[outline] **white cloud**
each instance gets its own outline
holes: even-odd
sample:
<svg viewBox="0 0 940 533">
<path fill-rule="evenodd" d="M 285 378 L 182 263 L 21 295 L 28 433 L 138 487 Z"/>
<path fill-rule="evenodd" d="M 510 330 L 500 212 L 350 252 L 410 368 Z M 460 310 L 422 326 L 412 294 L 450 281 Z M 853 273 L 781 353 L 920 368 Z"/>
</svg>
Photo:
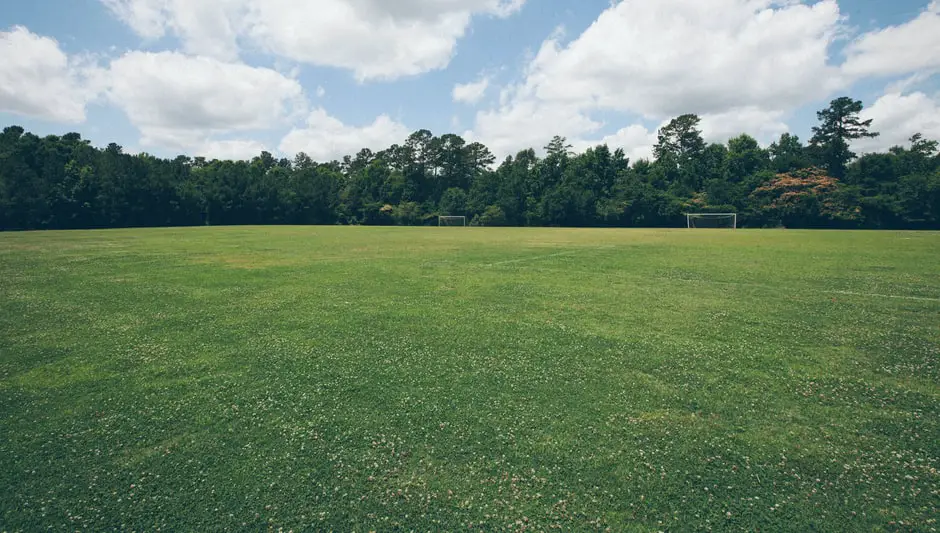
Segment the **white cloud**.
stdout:
<svg viewBox="0 0 940 533">
<path fill-rule="evenodd" d="M 546 145 L 553 135 L 561 135 L 574 142 L 580 139 L 589 137 L 600 129 L 603 124 L 592 119 L 574 105 L 562 105 L 555 103 L 547 103 L 534 98 L 510 97 L 510 102 L 493 110 L 484 110 L 477 113 L 473 130 L 465 133 L 463 137 L 486 144 L 499 160 L 508 155 L 514 155 L 518 150 L 530 148 L 538 149 Z"/>
<path fill-rule="evenodd" d="M 325 88 L 321 86 L 318 86 L 316 90 L 316 97 L 321 98 L 325 96 L 326 92 Z"/>
<path fill-rule="evenodd" d="M 701 114 L 700 128 L 703 138 L 708 142 L 723 143 L 744 133 L 754 136 L 765 145 L 769 144 L 783 133 L 789 131 L 788 125 L 781 121 L 782 113 L 774 111 L 768 112 L 753 108 L 743 108 L 717 114 Z M 600 144 L 606 144 L 613 149 L 622 148 L 631 160 L 652 159 L 653 149 L 657 141 L 659 129 L 669 122 L 664 120 L 658 127 L 650 129 L 640 124 L 632 124 L 621 129 L 615 133 L 596 140 L 584 139 L 576 139 L 573 145 L 580 150 Z"/>
<path fill-rule="evenodd" d="M 885 93 L 905 93 L 910 92 L 910 90 L 927 81 L 933 76 L 933 72 L 927 71 L 919 71 L 907 77 L 892 81 L 885 89 Z"/>
<path fill-rule="evenodd" d="M 266 146 L 260 142 L 252 140 L 211 140 L 205 142 L 202 146 L 193 150 L 194 154 L 203 156 L 208 159 L 231 160 L 249 160 L 267 150 Z"/>
<path fill-rule="evenodd" d="M 94 66 L 66 55 L 55 40 L 34 34 L 24 27 L 17 26 L 8 31 L 0 32 L 0 87 L 0 111 L 49 120 L 73 123 L 84 121 L 86 104 L 96 95 Z"/>
<path fill-rule="evenodd" d="M 192 57 L 170 52 L 154 53 L 130 52 L 111 63 L 108 95 L 111 101 L 126 113 L 130 121 L 142 134 L 142 144 L 191 151 L 196 147 L 227 149 L 235 145 L 207 144 L 214 134 L 270 128 L 284 123 L 305 109 L 305 101 L 300 83 L 273 70 L 234 63 L 226 63 L 203 57 Z"/>
<path fill-rule="evenodd" d="M 853 142 L 853 149 L 860 153 L 882 151 L 897 145 L 907 146 L 909 138 L 916 133 L 921 133 L 929 140 L 940 140 L 940 99 L 930 97 L 920 91 L 911 94 L 891 93 L 883 95 L 871 106 L 863 110 L 859 117 L 863 119 L 873 119 L 872 130 L 881 133 L 878 137 L 867 139 L 860 139 Z"/>
<path fill-rule="evenodd" d="M 901 75 L 922 70 L 940 68 L 940 9 L 940 1 L 933 0 L 918 17 L 901 25 L 891 26 L 864 34 L 846 48 L 847 59 L 842 69 L 849 75 L 857 77 Z"/>
<path fill-rule="evenodd" d="M 782 134 L 789 131 L 788 125 L 782 121 L 783 111 L 765 110 L 754 107 L 732 109 L 722 113 L 701 115 L 701 128 L 703 136 L 707 141 L 721 143 L 745 133 L 752 136 L 766 145 L 775 140 Z"/>
<path fill-rule="evenodd" d="M 574 143 L 576 149 L 581 150 L 601 144 L 606 144 L 612 149 L 622 148 L 628 158 L 632 161 L 643 159 L 652 159 L 654 146 L 657 140 L 657 131 L 651 131 L 639 124 L 634 124 L 623 128 L 611 135 L 607 135 L 597 141 L 581 141 Z"/>
<path fill-rule="evenodd" d="M 582 35 L 564 48 L 556 39 L 547 40 L 529 68 L 526 84 L 534 95 L 547 101 L 580 102 L 596 107 L 629 111 L 652 117 L 675 116 L 687 112 L 720 113 L 736 107 L 753 106 L 769 110 L 801 104 L 825 94 L 839 82 L 837 69 L 827 64 L 827 49 L 837 33 L 840 17 L 835 0 L 824 0 L 811 6 L 791 3 L 773 8 L 773 0 L 660 0 L 656 2 L 623 1 L 607 9 Z"/>
<path fill-rule="evenodd" d="M 476 104 L 483 98 L 490 84 L 490 79 L 485 76 L 477 81 L 464 84 L 458 84 L 453 88 L 452 95 L 454 101 L 470 104 Z"/>
<path fill-rule="evenodd" d="M 628 112 L 653 121 L 664 121 L 684 113 L 699 113 L 707 140 L 721 141 L 745 131 L 766 138 L 787 130 L 781 118 L 792 109 L 828 95 L 846 83 L 838 68 L 828 63 L 828 48 L 841 32 L 842 19 L 836 0 L 823 0 L 812 5 L 770 0 L 669 0 L 649 1 L 625 0 L 608 7 L 589 28 L 567 45 L 557 33 L 546 41 L 525 69 L 523 80 L 502 90 L 499 107 L 479 112 L 471 135 L 502 155 L 530 146 L 542 146 L 552 134 L 564 135 L 577 145 L 591 142 L 603 125 L 593 118 L 606 111 Z M 648 131 L 641 126 L 627 128 L 607 139 L 643 142 L 634 153 L 648 153 Z"/>
<path fill-rule="evenodd" d="M 165 11 L 167 3 L 163 0 L 144 1 L 120 0 L 100 0 L 114 15 L 127 24 L 140 36 L 150 39 L 156 39 L 163 36 L 166 32 L 167 18 Z"/>
<path fill-rule="evenodd" d="M 520 8 L 525 0 L 320 0 L 313 2 L 306 0 L 100 0 L 142 37 L 153 39 L 171 33 L 180 37 L 187 52 L 231 60 L 237 56 L 241 41 L 249 41 L 251 46 L 297 61 L 352 70 L 359 80 L 396 78 L 442 68 L 448 64 L 458 41 L 465 33 L 474 15 L 507 16 Z"/>
<path fill-rule="evenodd" d="M 158 39 L 170 33 L 177 35 L 182 42 L 185 51 L 194 54 L 204 55 L 223 60 L 235 60 L 238 55 L 237 35 L 243 28 L 246 7 L 243 0 L 99 0 L 121 20 L 127 24 L 139 35 L 150 40 Z"/>
<path fill-rule="evenodd" d="M 294 155 L 300 152 L 304 152 L 315 160 L 324 161 L 339 159 L 346 155 L 353 155 L 363 148 L 369 148 L 375 151 L 386 149 L 392 144 L 404 141 L 410 132 L 404 125 L 393 120 L 385 114 L 377 117 L 373 123 L 362 127 L 348 126 L 330 115 L 321 107 L 311 113 L 304 128 L 294 128 L 284 137 L 279 148 L 285 154 Z"/>
</svg>

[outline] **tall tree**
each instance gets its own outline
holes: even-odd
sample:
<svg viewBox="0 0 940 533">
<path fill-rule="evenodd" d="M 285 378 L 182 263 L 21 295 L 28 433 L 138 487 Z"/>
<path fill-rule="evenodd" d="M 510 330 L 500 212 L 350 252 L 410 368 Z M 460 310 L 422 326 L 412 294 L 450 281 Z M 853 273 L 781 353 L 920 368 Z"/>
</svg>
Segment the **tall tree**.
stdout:
<svg viewBox="0 0 940 533">
<path fill-rule="evenodd" d="M 566 138 L 561 136 L 556 135 L 552 139 L 544 148 L 548 157 L 566 158 L 573 154 L 570 149 L 574 147 L 568 143 Z"/>
<path fill-rule="evenodd" d="M 754 216 L 765 225 L 783 225 L 787 227 L 856 227 L 861 222 L 860 209 L 850 201 L 850 192 L 844 184 L 816 167 L 779 175 L 751 193 L 750 200 L 754 209 Z"/>
<path fill-rule="evenodd" d="M 779 139 L 770 145 L 769 152 L 773 168 L 778 173 L 783 173 L 808 167 L 811 165 L 803 145 L 798 136 L 787 133 L 783 133 Z"/>
<path fill-rule="evenodd" d="M 469 187 L 473 173 L 468 160 L 465 140 L 458 135 L 446 134 L 435 139 L 435 149 L 433 166 L 435 170 L 434 175 L 429 177 L 430 192 L 432 201 L 439 201 L 447 189 L 454 188 L 465 189 Z"/>
<path fill-rule="evenodd" d="M 674 157 L 676 163 L 680 165 L 684 162 L 700 154 L 704 151 L 706 145 L 699 128 L 701 119 L 696 114 L 685 114 L 674 119 L 659 130 L 657 142 L 654 148 L 654 155 L 657 160 Z"/>
<path fill-rule="evenodd" d="M 657 143 L 654 147 L 654 155 L 664 174 L 664 180 L 676 190 L 681 190 L 684 194 L 697 190 L 702 181 L 701 170 L 701 157 L 705 151 L 706 145 L 699 128 L 700 118 L 694 114 L 686 114 L 673 119 L 665 126 L 659 130 Z"/>
<path fill-rule="evenodd" d="M 425 129 L 414 133 L 405 142 L 374 153 L 367 149 L 320 164 L 301 152 L 291 161 L 265 152 L 249 160 L 231 161 L 182 156 L 167 160 L 144 153 L 128 154 L 116 143 L 98 149 L 75 133 L 41 138 L 14 126 L 0 132 L 0 229 L 40 229 L 219 224 L 425 224 L 439 213 L 466 216 L 481 225 L 672 226 L 685 221 L 679 214 L 691 208 L 738 210 L 745 225 L 785 224 L 793 227 L 940 228 L 940 159 L 938 143 L 915 133 L 908 144 L 848 161 L 842 180 L 816 167 L 797 137 L 785 134 L 765 151 L 752 136 L 742 135 L 724 144 L 705 144 L 695 115 L 682 115 L 660 130 L 656 160 L 627 161 L 624 149 L 599 145 L 577 154 L 563 137 L 557 136 L 546 146 L 544 160 L 532 148 L 523 150 L 493 170 L 494 155 L 481 143 L 467 143 L 457 135 L 435 136 Z M 837 101 L 824 115 L 824 123 L 817 128 L 816 157 L 868 132 L 870 124 L 857 118 L 859 104 Z"/>
<path fill-rule="evenodd" d="M 846 166 L 857 155 L 850 149 L 850 142 L 857 139 L 878 137 L 879 133 L 870 131 L 873 119 L 862 120 L 859 116 L 863 108 L 862 102 L 848 97 L 841 97 L 832 101 L 827 108 L 818 112 L 817 116 L 820 124 L 812 128 L 813 136 L 810 142 L 811 152 L 817 163 L 826 168 L 829 174 L 835 178 L 840 179 L 845 176 Z"/>
</svg>

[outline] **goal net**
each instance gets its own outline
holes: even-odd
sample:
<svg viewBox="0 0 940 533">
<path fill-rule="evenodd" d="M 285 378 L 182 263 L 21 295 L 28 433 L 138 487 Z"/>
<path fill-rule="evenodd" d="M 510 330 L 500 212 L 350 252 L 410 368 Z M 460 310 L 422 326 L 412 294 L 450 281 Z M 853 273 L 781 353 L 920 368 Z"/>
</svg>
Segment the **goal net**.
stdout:
<svg viewBox="0 0 940 533">
<path fill-rule="evenodd" d="M 467 226 L 466 216 L 439 216 L 439 226 Z"/>
<path fill-rule="evenodd" d="M 687 227 L 691 229 L 710 228 L 714 228 L 737 229 L 737 213 L 687 213 Z"/>
</svg>

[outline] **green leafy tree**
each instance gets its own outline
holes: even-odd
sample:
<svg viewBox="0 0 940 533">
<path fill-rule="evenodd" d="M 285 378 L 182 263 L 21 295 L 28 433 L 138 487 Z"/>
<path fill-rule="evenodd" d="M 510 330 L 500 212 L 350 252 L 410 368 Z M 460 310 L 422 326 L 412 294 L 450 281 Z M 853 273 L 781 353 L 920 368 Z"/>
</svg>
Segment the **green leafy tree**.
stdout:
<svg viewBox="0 0 940 533">
<path fill-rule="evenodd" d="M 420 205 L 415 202 L 402 202 L 396 206 L 391 210 L 392 218 L 397 225 L 409 226 L 418 225 L 421 223 L 423 214 Z"/>
<path fill-rule="evenodd" d="M 659 130 L 657 142 L 654 148 L 654 155 L 657 160 L 665 158 L 672 158 L 680 165 L 683 161 L 694 157 L 704 151 L 706 145 L 702 137 L 699 127 L 701 120 L 696 114 L 685 114 L 674 119 Z"/>
<path fill-rule="evenodd" d="M 848 97 L 841 97 L 832 101 L 827 108 L 818 112 L 817 116 L 820 124 L 812 128 L 813 136 L 810 142 L 810 151 L 817 163 L 827 170 L 829 174 L 839 179 L 845 176 L 846 166 L 856 155 L 850 148 L 850 142 L 857 139 L 878 137 L 879 133 L 870 131 L 873 119 L 863 120 L 858 116 L 864 108 L 862 102 Z"/>
<path fill-rule="evenodd" d="M 804 168 L 811 166 L 811 161 L 807 155 L 806 150 L 798 136 L 787 133 L 783 133 L 779 139 L 770 145 L 769 149 L 769 153 L 773 170 L 778 173 L 783 173 Z"/>
<path fill-rule="evenodd" d="M 486 207 L 482 214 L 475 218 L 473 222 L 473 225 L 498 227 L 496 226 L 505 226 L 508 222 L 505 214 L 499 206 L 493 205 Z"/>
<path fill-rule="evenodd" d="M 922 229 L 930 229 L 940 227 L 940 170 L 935 170 L 930 173 L 918 173 L 901 178 L 899 185 L 898 200 L 904 223 L 903 227 Z"/>
<path fill-rule="evenodd" d="M 454 187 L 446 190 L 443 195 L 440 204 L 440 214 L 447 216 L 465 216 L 467 212 L 467 194 L 464 189 Z"/>
<path fill-rule="evenodd" d="M 377 152 L 365 148 L 338 160 L 318 163 L 302 152 L 290 160 L 264 152 L 248 161 L 208 160 L 204 157 L 163 159 L 146 153 L 128 154 L 116 143 L 98 149 L 75 133 L 39 137 L 13 125 L 0 133 L 0 229 L 73 228 L 214 224 L 429 224 L 439 213 L 468 215 L 478 224 L 585 226 L 674 226 L 681 223 L 684 209 L 738 210 L 745 224 L 784 224 L 801 227 L 940 228 L 940 160 L 937 143 L 916 133 L 907 145 L 857 158 L 846 149 L 850 140 L 868 135 L 869 122 L 858 119 L 860 103 L 842 98 L 824 112 L 812 146 L 804 148 L 797 137 L 785 134 L 765 151 L 752 136 L 741 135 L 724 144 L 703 142 L 697 115 L 679 116 L 660 130 L 654 160 L 627 161 L 623 149 L 599 145 L 576 154 L 565 138 L 556 135 L 545 147 L 545 158 L 539 158 L 534 149 L 524 149 L 493 168 L 495 159 L 487 147 L 452 134 L 438 135 L 419 129 L 403 142 Z M 824 161 L 829 156 L 846 170 L 841 180 L 831 173 L 810 169 L 813 157 Z"/>
<path fill-rule="evenodd" d="M 727 164 L 726 169 L 728 181 L 739 183 L 745 181 L 750 176 L 770 167 L 770 156 L 767 150 L 761 148 L 757 140 L 745 133 L 728 141 Z"/>
<path fill-rule="evenodd" d="M 701 120 L 696 114 L 685 114 L 674 119 L 659 130 L 657 142 L 654 147 L 654 154 L 657 164 L 662 168 L 664 175 L 664 181 L 675 190 L 685 193 L 697 190 L 702 180 L 702 156 L 706 149 L 706 145 L 699 127 Z"/>
</svg>

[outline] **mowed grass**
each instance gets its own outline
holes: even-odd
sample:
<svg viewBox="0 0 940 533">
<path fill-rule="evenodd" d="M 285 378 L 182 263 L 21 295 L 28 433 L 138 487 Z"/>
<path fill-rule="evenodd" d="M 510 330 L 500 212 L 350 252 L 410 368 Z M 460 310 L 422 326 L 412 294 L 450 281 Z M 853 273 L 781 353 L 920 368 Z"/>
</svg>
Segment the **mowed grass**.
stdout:
<svg viewBox="0 0 940 533">
<path fill-rule="evenodd" d="M 0 531 L 131 530 L 368 530 L 857 531 L 936 531 L 940 496 L 940 233 L 906 232 L 696 231 L 540 229 L 286 227 L 278 228 L 209 228 L 0 234 Z"/>
</svg>

